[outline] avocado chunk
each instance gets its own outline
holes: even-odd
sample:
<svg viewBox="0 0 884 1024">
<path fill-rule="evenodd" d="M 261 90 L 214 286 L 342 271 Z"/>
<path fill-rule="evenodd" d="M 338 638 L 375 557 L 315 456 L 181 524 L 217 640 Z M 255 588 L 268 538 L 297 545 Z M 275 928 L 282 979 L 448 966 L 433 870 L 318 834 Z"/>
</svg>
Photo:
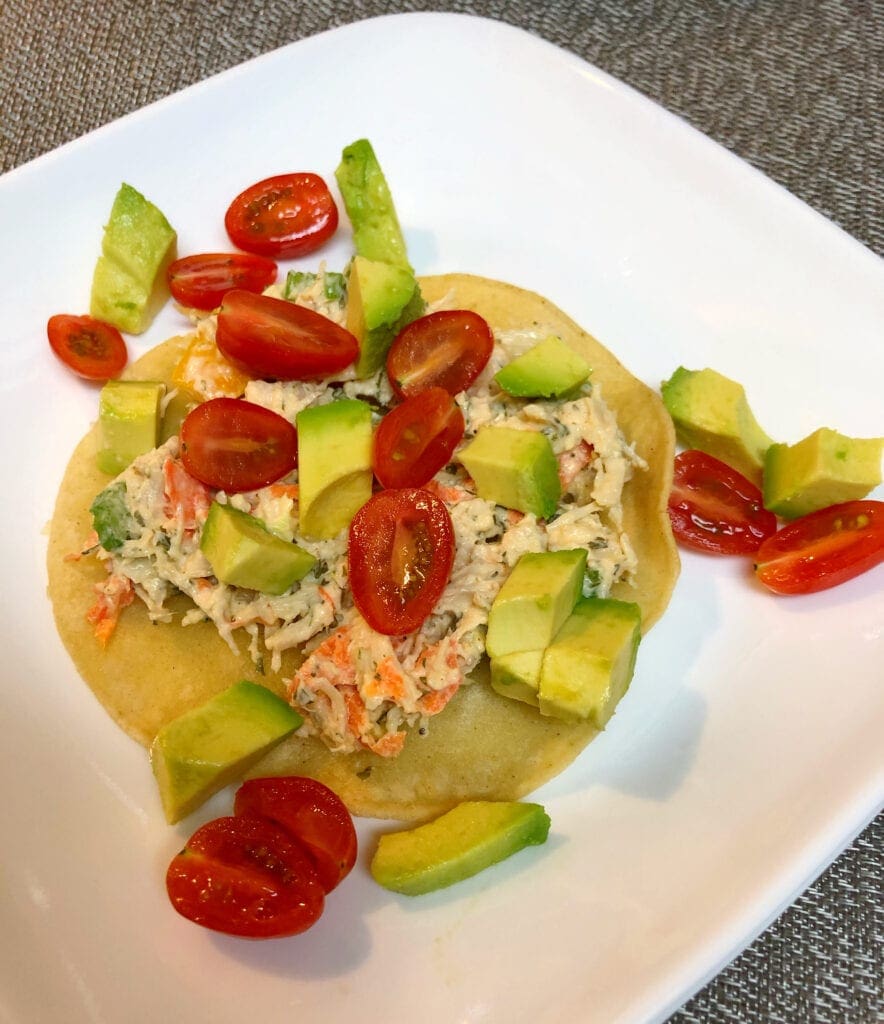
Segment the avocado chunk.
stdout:
<svg viewBox="0 0 884 1024">
<path fill-rule="evenodd" d="M 631 682 L 640 638 L 641 613 L 637 604 L 610 599 L 582 598 L 576 605 L 573 612 L 544 653 L 540 676 L 539 703 L 541 714 L 570 721 L 590 721 L 599 729 L 603 729 Z"/>
<path fill-rule="evenodd" d="M 525 554 L 520 558 L 498 593 L 489 612 L 486 650 L 492 661 L 514 652 L 542 650 L 550 643 L 572 611 L 581 594 L 587 556 L 585 548 Z"/>
<path fill-rule="evenodd" d="M 308 407 L 297 414 L 300 531 L 304 536 L 319 539 L 330 539 L 347 527 L 355 514 L 372 495 L 372 428 L 370 407 L 364 402 L 353 399 L 342 399 L 323 405 Z"/>
<path fill-rule="evenodd" d="M 503 506 L 544 518 L 550 518 L 556 510 L 561 493 L 558 465 L 549 440 L 541 432 L 498 426 L 481 427 L 475 437 L 459 454 L 459 458 L 475 482 L 479 497 Z"/>
<path fill-rule="evenodd" d="M 495 691 L 502 696 L 521 701 L 535 707 L 539 707 L 539 698 L 538 694 L 543 650 L 516 651 L 490 661 L 490 684 Z"/>
<path fill-rule="evenodd" d="M 124 481 L 117 481 L 100 492 L 90 506 L 94 530 L 102 547 L 107 551 L 119 550 L 130 536 L 135 523 L 126 501 L 127 490 Z"/>
<path fill-rule="evenodd" d="M 299 546 L 277 536 L 269 530 L 261 520 L 231 506 L 213 502 L 209 510 L 200 541 L 200 547 L 211 566 L 214 574 L 220 582 L 279 596 L 308 573 L 316 561 L 314 556 Z"/>
<path fill-rule="evenodd" d="M 139 334 L 145 330 L 168 295 L 165 270 L 175 256 L 176 233 L 160 210 L 133 187 L 124 183 L 116 195 L 102 241 L 102 252 L 97 262 L 93 277 L 90 311 L 93 316 L 130 333 Z"/>
<path fill-rule="evenodd" d="M 591 371 L 590 365 L 559 338 L 552 335 L 513 360 L 495 374 L 495 379 L 503 390 L 516 397 L 560 397 L 577 388 L 589 378 Z"/>
<path fill-rule="evenodd" d="M 466 879 L 531 845 L 541 845 L 546 841 L 551 821 L 540 804 L 521 802 L 471 801 L 460 804 L 439 818 L 411 830 L 382 835 L 371 863 L 371 875 L 384 888 L 410 896 L 419 895 L 443 888 Z"/>
<path fill-rule="evenodd" d="M 99 448 L 97 454 L 97 466 L 103 473 L 118 475 L 138 456 L 154 449 L 158 443 L 161 419 L 160 408 L 165 392 L 165 384 L 154 382 L 122 381 L 113 380 L 104 385 L 99 397 Z"/>
<path fill-rule="evenodd" d="M 415 277 L 410 270 L 393 264 L 376 261 L 357 255 L 351 264 L 347 288 L 348 301 L 347 306 L 346 327 L 356 337 L 359 344 L 359 355 L 355 366 L 356 376 L 361 379 L 371 376 L 383 365 L 388 349 L 399 330 L 422 313 L 424 305 Z"/>
<path fill-rule="evenodd" d="M 265 754 L 301 725 L 303 719 L 287 702 L 264 687 L 248 681 L 241 681 L 218 694 L 202 705 L 178 717 L 162 728 L 155 738 L 150 751 L 151 765 L 158 784 L 166 818 L 171 825 L 184 818 L 215 793 L 239 778 Z"/>
<path fill-rule="evenodd" d="M 414 273 L 407 259 L 406 246 L 388 184 L 370 142 L 366 138 L 354 142 L 343 150 L 341 163 L 334 173 L 352 226 L 356 253 L 370 260 L 389 263 Z"/>
<path fill-rule="evenodd" d="M 767 451 L 764 468 L 763 503 L 767 509 L 786 519 L 796 518 L 832 505 L 862 498 L 882 482 L 881 462 L 884 438 L 851 438 L 828 428 L 821 428 L 794 445 L 774 444 Z"/>
<path fill-rule="evenodd" d="M 694 372 L 680 366 L 662 386 L 663 401 L 674 422 L 678 437 L 686 447 L 700 450 L 728 464 L 760 487 L 765 454 L 773 441 L 758 424 L 748 404 L 744 389 L 741 385 L 708 368 Z"/>
</svg>

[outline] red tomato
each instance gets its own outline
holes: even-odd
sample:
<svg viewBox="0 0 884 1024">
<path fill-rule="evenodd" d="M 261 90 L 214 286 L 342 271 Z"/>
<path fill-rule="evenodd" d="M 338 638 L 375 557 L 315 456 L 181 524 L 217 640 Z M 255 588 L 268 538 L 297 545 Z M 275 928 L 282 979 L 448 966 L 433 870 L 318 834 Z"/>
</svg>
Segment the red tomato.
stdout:
<svg viewBox="0 0 884 1024">
<path fill-rule="evenodd" d="M 218 315 L 216 341 L 218 348 L 227 359 L 252 377 L 285 380 L 305 380 L 327 376 L 341 371 L 354 361 L 358 353 L 358 342 L 351 333 L 328 318 L 312 310 L 288 301 L 238 290 L 226 293 Z"/>
<path fill-rule="evenodd" d="M 315 173 L 303 172 L 275 176 L 257 182 L 239 194 L 232 202 L 225 215 L 225 228 L 234 244 L 245 251 L 271 257 L 288 258 L 305 255 L 315 250 L 333 235 L 338 223 L 338 210 L 325 181 Z"/>
<path fill-rule="evenodd" d="M 746 554 L 755 552 L 764 539 L 776 532 L 777 522 L 775 515 L 763 508 L 761 491 L 735 470 L 706 453 L 690 449 L 676 456 L 673 484 L 668 505 L 669 514 L 674 534 L 679 543 L 698 550 L 723 554 Z"/>
<path fill-rule="evenodd" d="M 755 573 L 761 582 L 776 593 L 785 594 L 812 593 L 835 586 L 869 570 L 884 561 L 884 502 L 864 500 L 834 505 L 790 522 L 762 544 L 756 555 Z"/>
<path fill-rule="evenodd" d="M 466 389 L 474 382 L 489 360 L 494 342 L 491 328 L 481 316 L 467 309 L 431 313 L 408 324 L 396 337 L 388 353 L 386 366 L 391 385 L 399 398 L 413 395 L 432 387 L 442 387 L 453 396 Z"/>
<path fill-rule="evenodd" d="M 176 911 L 195 923 L 220 932 L 252 938 L 268 938 L 297 934 L 309 928 L 321 915 L 324 905 L 323 888 L 306 853 L 300 844 L 271 822 L 256 818 L 231 816 L 213 820 L 196 831 L 168 868 L 166 879 L 167 892 Z"/>
<path fill-rule="evenodd" d="M 427 491 L 418 489 L 388 489 L 375 494 L 356 514 L 349 529 L 348 572 L 354 603 L 369 625 L 379 633 L 396 636 L 416 632 L 431 612 L 448 582 L 454 557 L 454 534 L 450 516 L 443 502 Z"/>
<path fill-rule="evenodd" d="M 76 374 L 88 380 L 103 381 L 117 377 L 126 365 L 128 357 L 126 345 L 119 331 L 113 326 L 86 315 L 78 316 L 61 314 L 50 317 L 47 326 L 47 332 L 50 345 L 56 356 Z"/>
<path fill-rule="evenodd" d="M 300 777 L 272 777 L 247 780 L 237 791 L 233 811 L 238 816 L 249 815 L 268 819 L 299 841 L 307 850 L 325 892 L 330 893 L 352 869 L 357 855 L 357 838 L 352 819 L 345 805 L 335 793 L 316 780 Z"/>
<path fill-rule="evenodd" d="M 409 398 L 386 414 L 380 422 L 375 434 L 373 459 L 375 475 L 385 488 L 421 487 L 446 465 L 464 433 L 465 425 L 463 414 L 451 395 L 444 389 L 435 387 Z"/>
<path fill-rule="evenodd" d="M 167 270 L 167 278 L 171 295 L 182 305 L 202 310 L 215 310 L 220 304 L 225 294 L 234 289 L 241 289 L 258 294 L 275 281 L 277 274 L 277 264 L 265 257 L 240 253 L 211 253 L 184 257 L 171 263 Z"/>
<path fill-rule="evenodd" d="M 280 479 L 297 466 L 297 432 L 289 422 L 275 412 L 244 400 L 221 397 L 197 405 L 185 418 L 180 429 L 181 459 L 188 473 L 206 485 L 232 493 L 255 490 Z"/>
</svg>

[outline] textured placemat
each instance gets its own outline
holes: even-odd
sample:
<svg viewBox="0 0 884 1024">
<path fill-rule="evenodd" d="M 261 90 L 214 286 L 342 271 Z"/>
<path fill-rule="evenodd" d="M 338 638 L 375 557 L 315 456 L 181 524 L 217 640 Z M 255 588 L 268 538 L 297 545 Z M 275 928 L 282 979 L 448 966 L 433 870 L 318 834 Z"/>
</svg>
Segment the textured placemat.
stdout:
<svg viewBox="0 0 884 1024">
<path fill-rule="evenodd" d="M 884 136 L 882 113 L 884 54 L 884 5 L 879 2 L 704 2 L 697 0 L 634 3 L 510 2 L 321 2 L 221 0 L 201 3 L 113 0 L 0 0 L 0 171 L 6 171 L 127 112 L 249 58 L 308 35 L 367 17 L 403 11 L 443 10 L 485 15 L 517 25 L 568 49 L 639 89 L 759 168 L 875 251 L 884 254 Z M 883 817 L 879 817 L 797 902 L 748 949 L 671 1019 L 672 1024 L 866 1024 L 884 1019 L 881 911 Z"/>
</svg>

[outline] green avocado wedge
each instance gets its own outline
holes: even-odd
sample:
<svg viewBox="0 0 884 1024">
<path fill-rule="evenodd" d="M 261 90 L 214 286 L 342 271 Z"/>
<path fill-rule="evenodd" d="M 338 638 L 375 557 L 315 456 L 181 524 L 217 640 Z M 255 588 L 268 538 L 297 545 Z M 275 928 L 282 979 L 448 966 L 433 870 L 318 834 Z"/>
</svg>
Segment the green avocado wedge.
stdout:
<svg viewBox="0 0 884 1024">
<path fill-rule="evenodd" d="M 470 877 L 531 845 L 541 845 L 546 841 L 551 821 L 540 804 L 521 802 L 471 801 L 462 803 L 435 820 L 411 830 L 382 835 L 371 863 L 371 875 L 384 888 L 410 896 L 420 895 L 455 884 Z"/>
<path fill-rule="evenodd" d="M 166 818 L 171 825 L 184 818 L 215 793 L 239 778 L 255 763 L 302 724 L 303 718 L 287 702 L 263 686 L 243 680 L 222 691 L 208 701 L 172 720 L 159 731 L 150 749 L 151 765 L 157 781 Z"/>
</svg>

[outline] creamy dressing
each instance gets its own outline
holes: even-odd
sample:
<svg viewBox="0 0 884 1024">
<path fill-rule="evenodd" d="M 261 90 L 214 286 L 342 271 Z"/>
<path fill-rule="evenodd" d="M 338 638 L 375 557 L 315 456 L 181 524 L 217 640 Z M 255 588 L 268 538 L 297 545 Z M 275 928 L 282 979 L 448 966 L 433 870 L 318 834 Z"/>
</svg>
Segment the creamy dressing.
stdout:
<svg viewBox="0 0 884 1024">
<path fill-rule="evenodd" d="M 548 523 L 479 498 L 457 457 L 427 485 L 449 508 L 456 541 L 452 575 L 437 605 L 417 633 L 396 639 L 373 632 L 355 609 L 347 583 L 347 532 L 323 542 L 299 534 L 296 471 L 269 487 L 235 496 L 211 491 L 187 477 L 190 486 L 178 494 L 173 486 L 183 472 L 177 437 L 137 459 L 120 476 L 130 517 L 128 537 L 117 551 L 96 550 L 109 572 L 98 599 L 118 610 L 135 592 L 153 621 L 171 622 L 167 600 L 180 591 L 195 603 L 180 621 L 183 626 L 210 619 L 226 642 L 236 651 L 235 633 L 244 631 L 255 667 L 279 672 L 285 650 L 304 649 L 307 660 L 287 683 L 291 702 L 306 717 L 300 735 L 317 735 L 335 752 L 367 748 L 387 757 L 399 753 L 409 728 L 425 733 L 430 717 L 442 710 L 482 657 L 489 610 L 506 576 L 523 553 L 583 547 L 589 552 L 584 594 L 605 597 L 618 580 L 630 581 L 637 565 L 634 551 L 622 527 L 621 492 L 634 472 L 647 466 L 622 435 L 597 386 L 587 385 L 570 401 L 527 401 L 504 394 L 493 379 L 497 370 L 546 336 L 535 330 L 498 332 L 489 364 L 469 391 L 457 397 L 467 425 L 462 447 L 486 424 L 544 432 L 559 460 L 563 492 L 557 513 Z M 280 537 L 298 544 L 316 557 L 315 568 L 283 595 L 272 596 L 218 582 L 198 544 L 211 499 L 255 515 Z M 345 396 L 369 401 L 377 421 L 394 399 L 384 371 L 358 382 L 349 370 L 332 380 L 312 382 L 247 382 L 243 397 L 293 421 L 300 410 Z M 321 273 L 295 300 L 343 323 L 344 305 L 327 300 Z M 200 318 L 196 331 L 204 338 L 214 337 L 215 316 Z M 212 387 L 207 369 L 206 391 Z"/>
</svg>

